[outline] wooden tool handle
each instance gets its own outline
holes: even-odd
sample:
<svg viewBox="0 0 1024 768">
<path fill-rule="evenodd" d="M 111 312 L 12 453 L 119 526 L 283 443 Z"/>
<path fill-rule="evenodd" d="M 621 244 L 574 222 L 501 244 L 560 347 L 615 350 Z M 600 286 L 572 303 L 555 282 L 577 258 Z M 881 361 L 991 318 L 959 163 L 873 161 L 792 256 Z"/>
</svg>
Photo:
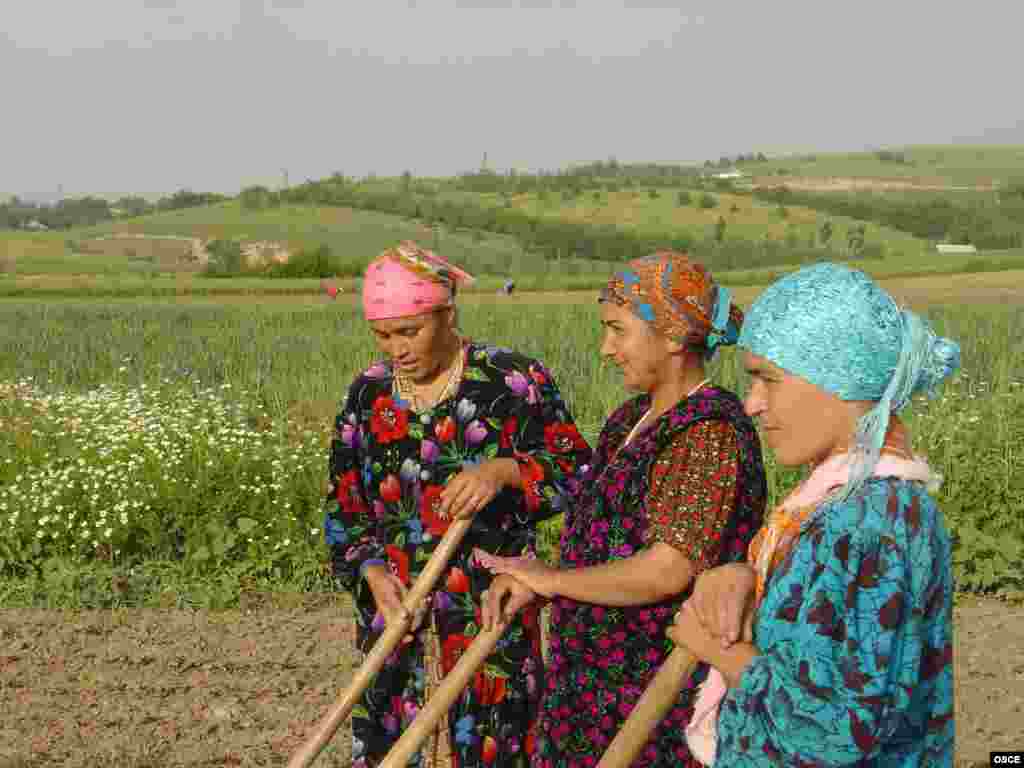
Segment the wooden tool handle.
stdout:
<svg viewBox="0 0 1024 768">
<path fill-rule="evenodd" d="M 408 761 L 455 702 L 491 653 L 507 627 L 508 623 L 496 622 L 490 630 L 482 630 L 475 638 L 454 667 L 444 678 L 438 688 L 420 711 L 412 723 L 393 746 L 378 768 L 405 768 Z"/>
<path fill-rule="evenodd" d="M 676 647 L 665 661 L 648 686 L 618 733 L 602 756 L 596 768 L 628 768 L 640 753 L 658 725 L 664 718 L 677 700 L 682 688 L 692 674 L 698 660 L 685 648 Z"/>
<path fill-rule="evenodd" d="M 387 659 L 409 631 L 414 616 L 447 566 L 452 556 L 472 524 L 471 519 L 457 519 L 449 527 L 403 601 L 406 615 L 400 620 L 389 624 L 376 642 L 350 684 L 342 693 L 318 724 L 315 731 L 293 755 L 287 764 L 287 768 L 308 768 L 328 743 L 382 667 Z"/>
</svg>

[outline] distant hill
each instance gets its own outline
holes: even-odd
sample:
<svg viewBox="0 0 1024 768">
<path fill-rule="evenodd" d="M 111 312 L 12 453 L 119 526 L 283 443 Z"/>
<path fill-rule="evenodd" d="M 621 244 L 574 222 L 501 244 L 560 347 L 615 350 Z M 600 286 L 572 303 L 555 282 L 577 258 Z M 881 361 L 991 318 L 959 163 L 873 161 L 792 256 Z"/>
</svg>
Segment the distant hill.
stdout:
<svg viewBox="0 0 1024 768">
<path fill-rule="evenodd" d="M 854 178 L 866 178 L 884 180 L 902 180 L 908 185 L 930 188 L 967 187 L 993 188 L 1011 179 L 1024 177 L 1024 144 L 990 145 L 927 145 L 879 148 L 871 151 L 851 153 L 805 153 L 773 158 L 763 161 L 745 162 L 737 166 L 745 173 L 758 179 L 772 176 Z"/>
<path fill-rule="evenodd" d="M 258 211 L 245 210 L 236 200 L 215 205 L 164 212 L 128 219 L 111 221 L 92 227 L 71 230 L 66 236 L 80 240 L 111 234 L 179 235 L 204 239 L 239 239 L 249 241 L 276 241 L 295 251 L 326 245 L 355 274 L 386 248 L 405 239 L 414 239 L 428 247 L 436 247 L 453 260 L 475 273 L 505 275 L 523 270 L 535 271 L 544 265 L 542 256 L 525 253 L 520 243 L 511 236 L 492 233 L 451 232 L 444 228 L 431 228 L 422 222 L 391 214 L 340 207 L 287 205 Z"/>
</svg>

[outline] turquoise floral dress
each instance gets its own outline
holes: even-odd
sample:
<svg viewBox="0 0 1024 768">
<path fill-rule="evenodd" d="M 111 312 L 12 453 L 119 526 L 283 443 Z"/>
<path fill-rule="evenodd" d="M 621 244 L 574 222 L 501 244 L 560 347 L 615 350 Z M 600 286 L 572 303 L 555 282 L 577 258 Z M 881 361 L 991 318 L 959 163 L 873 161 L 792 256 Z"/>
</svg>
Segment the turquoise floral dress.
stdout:
<svg viewBox="0 0 1024 768">
<path fill-rule="evenodd" d="M 574 474 L 588 463 L 591 451 L 578 431 L 552 377 L 540 362 L 504 349 L 468 343 L 463 377 L 455 395 L 428 412 L 417 413 L 393 394 L 393 371 L 388 363 L 376 363 L 354 380 L 337 421 L 330 456 L 330 485 L 326 502 L 325 532 L 337 584 L 355 596 L 358 649 L 367 653 L 384 629 L 370 590 L 361 575 L 366 566 L 385 563 L 407 586 L 415 580 L 450 523 L 437 514 L 441 490 L 452 475 L 492 458 L 514 458 L 519 464 L 524 490 L 505 489 L 479 513 L 432 595 L 432 610 L 411 644 L 392 655 L 353 713 L 353 768 L 377 765 L 423 705 L 432 660 L 438 656 L 441 674 L 450 670 L 478 632 L 480 595 L 493 578 L 470 556 L 474 547 L 506 557 L 534 551 L 536 522 L 561 512 L 579 487 Z M 494 653 L 449 713 L 447 735 L 456 766 L 520 766 L 526 763 L 526 737 L 537 715 L 543 670 L 536 608 L 517 616 Z"/>
<path fill-rule="evenodd" d="M 794 549 L 771 575 L 757 617 L 754 641 L 760 652 L 722 702 L 718 723 L 717 765 L 733 767 L 858 766 L 905 768 L 912 766 L 952 766 L 955 744 L 951 546 L 940 511 L 922 483 L 890 478 L 874 478 L 848 500 L 825 503 L 803 525 Z"/>
</svg>

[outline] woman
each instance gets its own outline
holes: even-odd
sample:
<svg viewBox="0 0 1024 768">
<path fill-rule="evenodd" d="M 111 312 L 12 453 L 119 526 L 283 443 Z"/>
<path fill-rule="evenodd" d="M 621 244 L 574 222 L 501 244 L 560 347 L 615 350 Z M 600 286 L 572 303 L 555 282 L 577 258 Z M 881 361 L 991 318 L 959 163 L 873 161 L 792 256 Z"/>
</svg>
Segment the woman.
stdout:
<svg viewBox="0 0 1024 768">
<path fill-rule="evenodd" d="M 537 768 L 594 766 L 666 656 L 664 632 L 695 577 L 709 566 L 743 557 L 747 544 L 760 524 L 767 492 L 757 433 L 735 395 L 708 382 L 704 362 L 721 345 L 735 343 L 742 314 L 702 266 L 675 252 L 661 252 L 635 261 L 611 280 L 600 298 L 605 337 L 600 353 L 621 367 L 627 388 L 643 393 L 621 406 L 605 424 L 593 464 L 580 478 L 584 491 L 567 507 L 561 543 L 561 568 L 553 569 L 536 560 L 514 560 L 478 555 L 484 564 L 516 581 L 499 578 L 485 607 L 485 625 L 493 620 L 507 594 L 514 609 L 537 593 L 552 600 L 549 666 L 533 764 Z M 690 718 L 694 688 L 705 672 L 699 670 L 636 763 L 640 766 L 688 765 L 689 754 L 681 727 Z"/>
<path fill-rule="evenodd" d="M 799 270 L 767 289 L 751 308 L 739 340 L 752 381 L 745 409 L 758 420 L 780 464 L 813 468 L 807 480 L 785 499 L 750 547 L 749 565 L 709 572 L 698 582 L 694 598 L 685 604 L 668 636 L 716 668 L 699 698 L 689 741 L 705 763 L 729 766 L 952 766 L 954 744 L 950 540 L 928 486 L 934 479 L 925 461 L 911 453 L 908 432 L 894 415 L 917 393 L 929 393 L 959 365 L 957 344 L 935 336 L 921 318 L 904 309 L 861 272 L 829 263 Z M 749 603 L 757 608 L 741 642 L 733 643 Z"/>
<path fill-rule="evenodd" d="M 331 452 L 325 528 L 336 580 L 356 598 L 358 648 L 367 653 L 387 624 L 403 615 L 402 599 L 454 517 L 473 517 L 473 525 L 441 579 L 419 628 L 389 661 L 365 695 L 354 716 L 354 767 L 377 765 L 479 629 L 479 596 L 492 578 L 468 560 L 473 548 L 512 556 L 533 550 L 536 523 L 560 510 L 573 472 L 589 459 L 590 450 L 578 432 L 550 374 L 541 363 L 516 353 L 463 339 L 456 330 L 455 287 L 470 281 L 470 276 L 412 242 L 404 242 L 368 265 L 363 286 L 363 310 L 385 359 L 355 378 L 337 421 Z M 541 664 L 539 630 L 534 612 L 511 625 L 501 645 L 420 754 L 422 765 L 451 765 L 451 751 L 461 767 L 514 765 L 521 756 L 522 736 L 536 715 Z"/>
</svg>

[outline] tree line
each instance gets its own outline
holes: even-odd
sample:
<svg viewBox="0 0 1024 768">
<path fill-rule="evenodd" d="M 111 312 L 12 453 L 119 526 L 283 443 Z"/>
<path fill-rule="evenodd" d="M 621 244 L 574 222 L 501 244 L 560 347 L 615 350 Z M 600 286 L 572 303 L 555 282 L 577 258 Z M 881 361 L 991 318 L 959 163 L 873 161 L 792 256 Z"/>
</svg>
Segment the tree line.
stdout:
<svg viewBox="0 0 1024 768">
<path fill-rule="evenodd" d="M 973 245 L 985 249 L 1008 249 L 1024 246 L 1024 184 L 1012 184 L 1000 195 L 998 203 L 979 199 L 962 201 L 930 196 L 914 199 L 888 197 L 868 192 L 845 194 L 796 191 L 782 186 L 776 188 L 755 190 L 753 196 L 782 205 L 798 205 L 820 211 L 879 223 L 914 235 L 923 239 Z"/>
<path fill-rule="evenodd" d="M 112 202 L 95 196 L 87 196 L 63 199 L 53 204 L 35 203 L 14 198 L 5 204 L 0 204 L 0 229 L 16 229 L 27 230 L 36 229 L 63 230 L 81 226 L 90 226 L 118 218 L 127 218 L 158 212 L 205 206 L 226 201 L 229 197 L 214 193 L 203 193 L 184 189 L 159 199 L 154 203 L 139 196 L 126 196 Z"/>
<path fill-rule="evenodd" d="M 518 240 L 525 249 L 552 261 L 571 258 L 613 262 L 629 260 L 665 247 L 688 252 L 705 260 L 714 269 L 754 269 L 833 258 L 837 255 L 829 245 L 818 243 L 796 243 L 759 239 L 725 239 L 722 225 L 699 235 L 678 230 L 639 232 L 610 224 L 595 224 L 534 215 L 513 205 L 510 190 L 536 190 L 538 196 L 557 194 L 564 200 L 609 189 L 607 182 L 589 191 L 585 185 L 597 178 L 580 169 L 558 174 L 508 174 L 503 176 L 484 171 L 459 177 L 447 184 L 459 191 L 471 192 L 498 189 L 498 201 L 494 204 L 471 197 L 452 198 L 441 194 L 437 184 L 404 175 L 395 185 L 374 181 L 361 182 L 338 175 L 275 191 L 262 187 L 249 187 L 239 195 L 244 208 L 257 209 L 285 204 L 342 206 L 398 215 L 455 231 L 461 229 L 508 235 Z M 687 189 L 679 190 L 677 204 L 714 208 L 719 200 L 707 191 L 693 196 Z M 694 173 L 676 175 L 678 186 L 702 186 Z M 654 181 L 651 176 L 619 178 L 619 184 L 633 186 Z M 647 194 L 661 194 L 652 185 Z M 658 177 L 659 186 L 666 186 L 664 179 Z"/>
</svg>

